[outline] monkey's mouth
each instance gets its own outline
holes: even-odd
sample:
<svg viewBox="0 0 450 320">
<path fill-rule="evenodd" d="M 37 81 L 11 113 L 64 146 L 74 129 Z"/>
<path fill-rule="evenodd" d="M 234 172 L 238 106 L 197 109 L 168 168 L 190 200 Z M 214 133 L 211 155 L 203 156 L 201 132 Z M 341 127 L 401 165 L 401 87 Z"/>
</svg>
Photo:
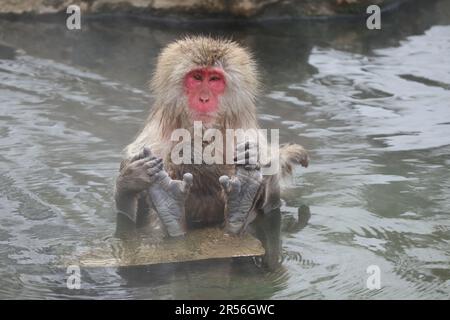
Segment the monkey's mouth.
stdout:
<svg viewBox="0 0 450 320">
<path fill-rule="evenodd" d="M 216 113 L 214 112 L 193 112 L 192 115 L 192 119 L 195 121 L 201 121 L 206 123 L 210 123 L 215 121 L 216 115 Z"/>
</svg>

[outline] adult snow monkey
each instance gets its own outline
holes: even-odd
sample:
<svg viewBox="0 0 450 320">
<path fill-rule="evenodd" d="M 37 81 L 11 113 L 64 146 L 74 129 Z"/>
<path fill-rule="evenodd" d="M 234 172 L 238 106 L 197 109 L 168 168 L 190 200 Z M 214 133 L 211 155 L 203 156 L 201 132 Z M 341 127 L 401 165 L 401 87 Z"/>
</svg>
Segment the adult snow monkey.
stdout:
<svg viewBox="0 0 450 320">
<path fill-rule="evenodd" d="M 261 166 L 268 165 L 259 161 L 254 141 L 224 141 L 237 144 L 232 164 L 195 164 L 187 163 L 175 164 L 171 157 L 172 152 L 178 142 L 170 138 L 175 129 L 184 129 L 193 134 L 195 123 L 200 120 L 203 129 L 214 128 L 225 134 L 226 129 L 258 129 L 255 103 L 259 82 L 255 63 L 250 53 L 234 41 L 197 36 L 185 38 L 169 44 L 159 55 L 151 86 L 155 99 L 153 107 L 143 129 L 134 141 L 125 148 L 126 159 L 122 161 L 119 175 L 116 181 L 115 198 L 119 221 L 137 228 L 155 222 L 171 236 L 182 236 L 191 228 L 221 225 L 229 234 L 242 234 L 257 215 L 271 210 L 279 204 L 279 177 L 292 173 L 292 165 L 299 164 L 307 168 L 309 155 L 301 145 L 291 144 L 280 147 L 278 155 L 279 173 L 265 176 L 261 175 Z M 212 142 L 202 141 L 202 149 Z M 226 159 L 226 152 L 218 156 Z"/>
</svg>

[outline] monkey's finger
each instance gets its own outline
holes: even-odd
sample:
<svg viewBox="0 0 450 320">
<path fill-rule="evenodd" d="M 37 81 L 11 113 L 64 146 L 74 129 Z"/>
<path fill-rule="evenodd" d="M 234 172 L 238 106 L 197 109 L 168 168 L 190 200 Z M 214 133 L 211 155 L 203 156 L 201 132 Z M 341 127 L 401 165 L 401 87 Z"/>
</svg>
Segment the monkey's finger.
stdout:
<svg viewBox="0 0 450 320">
<path fill-rule="evenodd" d="M 147 170 L 148 175 L 151 176 L 155 175 L 156 174 L 162 170 L 163 168 L 163 163 L 161 162 L 156 165 L 148 169 Z"/>
<path fill-rule="evenodd" d="M 145 148 L 143 148 L 140 152 L 133 156 L 133 158 L 131 158 L 131 162 L 141 159 L 145 158 L 147 156 L 146 153 L 147 155 Z"/>
<path fill-rule="evenodd" d="M 191 187 L 193 182 L 193 178 L 192 174 L 186 172 L 183 176 L 183 180 L 170 180 L 169 187 L 169 188 L 174 195 L 178 196 L 178 197 L 183 195 L 187 196 L 188 193 L 190 188 Z"/>
<path fill-rule="evenodd" d="M 193 184 L 193 175 L 190 173 L 185 173 L 183 176 L 183 181 L 181 185 L 181 190 L 183 193 L 187 193 L 189 191 Z"/>
<path fill-rule="evenodd" d="M 156 166 L 162 163 L 162 159 L 160 158 L 146 158 L 147 160 L 144 165 L 147 168 L 151 168 Z"/>
<path fill-rule="evenodd" d="M 133 162 L 139 159 L 141 159 L 141 153 L 137 153 L 139 154 L 135 154 L 130 160 L 130 162 Z"/>
<path fill-rule="evenodd" d="M 154 159 L 146 158 L 142 158 L 144 159 L 140 159 L 135 161 L 130 164 L 131 167 L 136 169 L 137 168 L 144 166 L 147 162 L 152 160 Z"/>
<path fill-rule="evenodd" d="M 224 191 L 228 194 L 232 192 L 234 193 L 238 193 L 240 192 L 241 184 L 239 179 L 235 176 L 230 179 L 228 176 L 224 175 L 219 178 L 219 181 Z"/>
<path fill-rule="evenodd" d="M 138 159 L 140 160 L 136 160 L 130 165 L 135 168 L 136 168 L 141 166 L 145 164 L 148 160 L 149 159 Z"/>
<path fill-rule="evenodd" d="M 150 149 L 148 147 L 144 147 L 142 150 L 131 158 L 131 162 L 148 157 L 151 155 Z"/>
<path fill-rule="evenodd" d="M 190 173 L 185 173 L 183 176 L 183 180 L 186 184 L 187 185 L 190 187 L 193 185 L 193 175 Z"/>
<path fill-rule="evenodd" d="M 228 194 L 231 189 L 230 178 L 228 176 L 224 175 L 219 178 L 219 182 L 224 191 Z"/>
</svg>

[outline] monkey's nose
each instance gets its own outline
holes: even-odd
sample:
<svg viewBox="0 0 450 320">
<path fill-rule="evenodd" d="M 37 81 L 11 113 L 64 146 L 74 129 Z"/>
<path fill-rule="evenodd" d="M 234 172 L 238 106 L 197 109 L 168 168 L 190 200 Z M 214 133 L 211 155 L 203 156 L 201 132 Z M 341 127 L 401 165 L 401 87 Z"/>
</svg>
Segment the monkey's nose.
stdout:
<svg viewBox="0 0 450 320">
<path fill-rule="evenodd" d="M 199 98 L 200 102 L 205 103 L 207 103 L 209 101 L 209 97 L 207 96 L 200 96 Z"/>
</svg>

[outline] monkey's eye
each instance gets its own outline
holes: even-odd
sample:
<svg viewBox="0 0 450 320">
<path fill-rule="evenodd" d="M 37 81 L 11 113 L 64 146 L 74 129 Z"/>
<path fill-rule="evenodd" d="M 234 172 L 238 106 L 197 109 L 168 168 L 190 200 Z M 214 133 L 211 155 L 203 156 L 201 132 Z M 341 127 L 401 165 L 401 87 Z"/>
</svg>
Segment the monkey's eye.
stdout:
<svg viewBox="0 0 450 320">
<path fill-rule="evenodd" d="M 201 74 L 199 73 L 194 73 L 193 76 L 194 79 L 198 81 L 202 81 L 203 78 Z"/>
<path fill-rule="evenodd" d="M 212 75 L 209 79 L 209 81 L 219 81 L 221 78 L 220 77 L 216 75 Z"/>
</svg>

